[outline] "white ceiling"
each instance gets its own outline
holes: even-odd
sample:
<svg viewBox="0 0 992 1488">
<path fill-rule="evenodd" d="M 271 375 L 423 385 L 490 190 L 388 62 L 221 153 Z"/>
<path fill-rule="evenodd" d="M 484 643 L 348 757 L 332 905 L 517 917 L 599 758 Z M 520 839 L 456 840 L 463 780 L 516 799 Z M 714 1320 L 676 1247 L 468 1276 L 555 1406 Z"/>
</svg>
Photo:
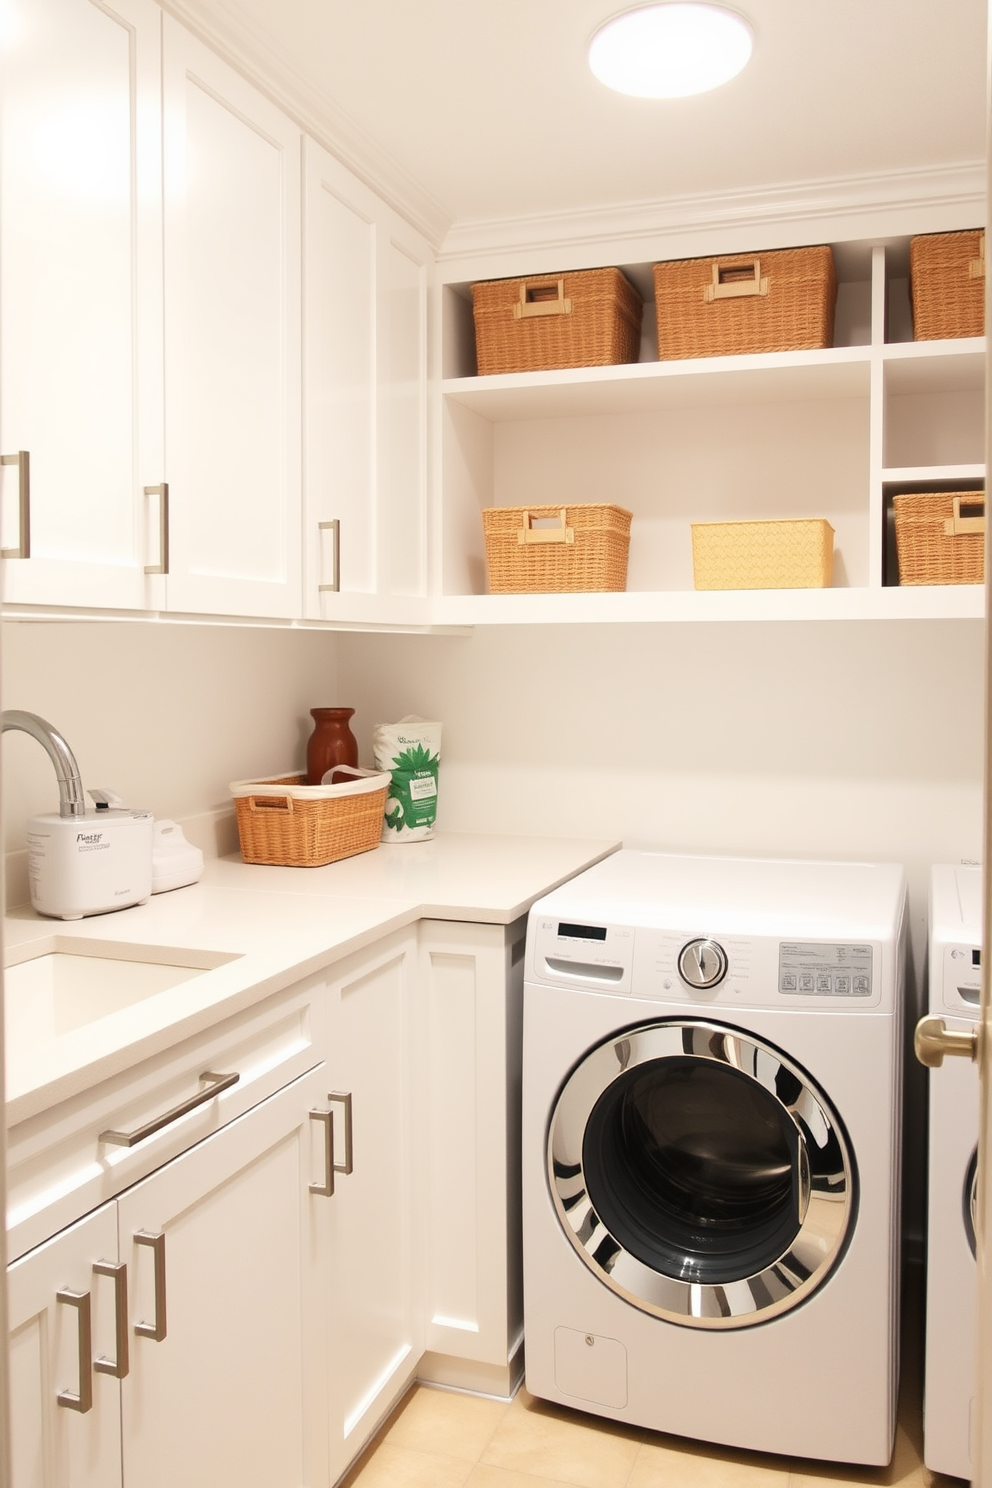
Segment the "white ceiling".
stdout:
<svg viewBox="0 0 992 1488">
<path fill-rule="evenodd" d="M 636 100 L 610 93 L 589 74 L 584 55 L 591 32 L 616 8 L 607 0 L 180 0 L 169 8 L 209 20 L 212 36 L 236 40 L 243 54 L 270 71 L 344 147 L 343 154 L 381 180 L 388 176 L 441 234 L 453 223 L 550 216 L 577 211 L 852 177 L 887 175 L 980 161 L 985 150 L 986 0 L 741 0 L 757 38 L 751 63 L 737 79 L 714 93 L 673 101 Z"/>
</svg>

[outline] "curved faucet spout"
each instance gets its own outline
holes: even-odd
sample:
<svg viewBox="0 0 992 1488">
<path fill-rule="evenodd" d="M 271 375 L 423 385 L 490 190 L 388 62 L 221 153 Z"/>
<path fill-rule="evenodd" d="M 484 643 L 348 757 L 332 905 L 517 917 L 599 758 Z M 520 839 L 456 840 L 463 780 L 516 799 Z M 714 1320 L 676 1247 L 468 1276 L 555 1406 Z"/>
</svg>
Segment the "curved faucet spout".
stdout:
<svg viewBox="0 0 992 1488">
<path fill-rule="evenodd" d="M 23 731 L 40 743 L 51 759 L 58 779 L 60 798 L 60 817 L 76 817 L 85 815 L 85 800 L 78 767 L 72 751 L 63 736 L 45 720 L 36 714 L 19 710 L 4 710 L 0 716 L 0 732 L 15 729 Z"/>
</svg>

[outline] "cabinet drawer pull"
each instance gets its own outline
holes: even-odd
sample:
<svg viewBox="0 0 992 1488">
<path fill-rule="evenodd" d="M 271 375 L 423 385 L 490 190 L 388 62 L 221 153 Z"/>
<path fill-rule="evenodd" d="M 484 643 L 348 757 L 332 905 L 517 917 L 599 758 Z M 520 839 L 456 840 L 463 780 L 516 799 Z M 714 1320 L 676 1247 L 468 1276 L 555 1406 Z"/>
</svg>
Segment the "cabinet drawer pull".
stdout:
<svg viewBox="0 0 992 1488">
<path fill-rule="evenodd" d="M 19 486 L 19 547 L 0 550 L 0 557 L 12 559 L 30 559 L 30 451 L 20 450 L 16 454 L 0 455 L 0 465 L 17 465 Z"/>
<path fill-rule="evenodd" d="M 324 1183 L 309 1183 L 309 1192 L 316 1196 L 334 1197 L 334 1174 L 335 1170 L 333 1132 L 333 1112 L 326 1110 L 310 1109 L 309 1116 L 311 1121 L 321 1124 L 324 1128 Z"/>
<path fill-rule="evenodd" d="M 82 1293 L 63 1288 L 56 1293 L 57 1303 L 68 1305 L 76 1309 L 78 1330 L 77 1339 L 79 1390 L 75 1392 L 68 1389 L 58 1392 L 57 1401 L 60 1406 L 85 1414 L 91 1409 L 93 1403 L 90 1367 L 91 1351 L 91 1300 L 89 1291 Z"/>
<path fill-rule="evenodd" d="M 129 1372 L 128 1306 L 127 1289 L 127 1266 L 125 1262 L 115 1263 L 101 1261 L 94 1264 L 93 1271 L 95 1275 L 113 1278 L 115 1293 L 115 1342 L 116 1360 L 111 1360 L 101 1356 L 94 1363 L 94 1371 L 107 1374 L 119 1379 L 125 1378 Z"/>
<path fill-rule="evenodd" d="M 513 307 L 513 315 L 514 319 L 544 316 L 568 315 L 572 313 L 572 301 L 564 296 L 564 278 L 545 278 L 540 280 L 524 281 L 520 287 L 520 302 Z M 556 290 L 555 295 L 548 295 L 547 290 Z"/>
<path fill-rule="evenodd" d="M 155 1319 L 153 1323 L 141 1321 L 137 1322 L 134 1329 L 136 1335 L 149 1338 L 157 1342 L 163 1341 L 167 1335 L 165 1234 L 161 1232 L 150 1232 L 141 1230 L 134 1233 L 133 1240 L 136 1245 L 149 1246 L 153 1250 Z"/>
<path fill-rule="evenodd" d="M 311 1183 L 308 1188 L 311 1194 L 333 1198 L 335 1190 L 334 1175 L 338 1173 L 349 1175 L 353 1172 L 353 1125 L 351 1092 L 328 1092 L 327 1100 L 342 1104 L 344 1111 L 344 1162 L 335 1162 L 334 1124 L 333 1112 L 329 1110 L 311 1109 L 309 1113 L 310 1120 L 323 1125 L 325 1134 L 324 1159 L 324 1179 L 322 1183 Z"/>
<path fill-rule="evenodd" d="M 318 531 L 330 531 L 333 535 L 333 548 L 332 581 L 328 583 L 317 583 L 318 592 L 340 592 L 340 518 L 331 520 L 318 522 Z"/>
<path fill-rule="evenodd" d="M 212 1072 L 204 1072 L 199 1077 L 201 1081 L 209 1082 L 206 1088 L 163 1114 L 131 1132 L 107 1130 L 99 1134 L 98 1141 L 114 1145 L 132 1147 L 210 1100 L 239 1081 L 241 1073 L 220 1074 Z"/>
<path fill-rule="evenodd" d="M 344 1135 L 345 1147 L 344 1163 L 335 1164 L 334 1171 L 347 1175 L 353 1173 L 353 1133 L 352 1092 L 328 1092 L 328 1101 L 339 1102 L 343 1107 L 344 1111 L 345 1131 Z"/>
<path fill-rule="evenodd" d="M 712 266 L 712 284 L 704 288 L 704 302 L 709 303 L 721 299 L 768 295 L 769 280 L 761 276 L 759 258 L 743 263 L 722 265 L 716 262 Z M 750 277 L 741 277 L 750 270 Z"/>
<path fill-rule="evenodd" d="M 159 564 L 144 566 L 145 575 L 167 575 L 169 571 L 169 486 L 167 481 L 156 485 L 143 487 L 144 496 L 159 496 Z"/>
</svg>

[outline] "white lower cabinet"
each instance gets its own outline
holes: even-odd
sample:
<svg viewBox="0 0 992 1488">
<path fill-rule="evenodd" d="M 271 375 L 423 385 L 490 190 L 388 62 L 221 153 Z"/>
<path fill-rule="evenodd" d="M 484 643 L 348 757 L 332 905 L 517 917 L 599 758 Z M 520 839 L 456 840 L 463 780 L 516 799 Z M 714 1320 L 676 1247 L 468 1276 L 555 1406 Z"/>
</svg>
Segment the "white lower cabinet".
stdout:
<svg viewBox="0 0 992 1488">
<path fill-rule="evenodd" d="M 328 1041 L 324 1103 L 333 1109 L 334 1195 L 317 1216 L 327 1261 L 329 1293 L 328 1336 L 330 1383 L 329 1448 L 331 1483 L 338 1478 L 413 1374 L 423 1349 L 418 1293 L 419 1249 L 414 1217 L 415 1185 L 421 1178 L 421 1153 L 414 1102 L 414 1059 L 418 1034 L 416 931 L 410 928 L 345 961 L 329 980 Z"/>
<path fill-rule="evenodd" d="M 420 925 L 420 972 L 424 999 L 425 1049 L 420 1088 L 428 1125 L 421 1160 L 426 1182 L 426 1351 L 419 1377 L 505 1396 L 514 1387 L 522 1368 L 522 1267 L 520 1201 L 520 1099 L 523 963 L 526 918 L 507 926 L 423 920 Z"/>
<path fill-rule="evenodd" d="M 17 1488 L 120 1488 L 120 1385 L 113 1375 L 93 1370 L 92 1363 L 103 1356 L 115 1362 L 115 1293 L 113 1280 L 93 1272 L 96 1264 L 118 1262 L 116 1203 L 110 1202 L 8 1267 L 8 1303 L 10 1334 L 11 1483 Z"/>
<path fill-rule="evenodd" d="M 320 1419 L 326 1392 L 323 1273 L 318 1218 L 322 1153 L 317 1121 L 327 1074 L 319 1068 L 303 1076 L 9 1268 L 13 1402 L 12 1450 L 15 1488 L 94 1488 L 123 1482 L 136 1488 L 211 1488 L 233 1482 L 244 1488 L 295 1488 L 326 1483 L 326 1456 Z"/>
<path fill-rule="evenodd" d="M 525 919 L 508 926 L 429 921 L 395 932 L 286 993 L 141 1067 L 11 1132 L 13 1220 L 60 1186 L 77 1208 L 49 1205 L 61 1228 L 9 1266 L 14 1488 L 218 1488 L 327 1488 L 338 1480 L 414 1376 L 506 1395 L 519 1376 L 522 1308 L 519 1185 L 520 1036 Z M 128 1149 L 107 1144 L 106 1129 L 137 1131 L 188 1084 L 190 1069 L 241 1072 L 230 1090 L 172 1118 Z M 59 1151 L 77 1130 L 81 1145 L 59 1169 Z M 38 1235 L 23 1218 L 9 1233 Z M 75 1181 L 86 1162 L 93 1181 Z"/>
</svg>

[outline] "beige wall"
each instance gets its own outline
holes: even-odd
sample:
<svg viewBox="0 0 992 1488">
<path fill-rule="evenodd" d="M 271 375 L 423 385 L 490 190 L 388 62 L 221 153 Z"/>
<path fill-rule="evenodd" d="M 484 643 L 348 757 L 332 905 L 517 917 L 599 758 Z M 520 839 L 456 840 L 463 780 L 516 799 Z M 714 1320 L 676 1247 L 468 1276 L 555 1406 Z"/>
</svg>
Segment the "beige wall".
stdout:
<svg viewBox="0 0 992 1488">
<path fill-rule="evenodd" d="M 336 638 L 330 634 L 267 629 L 124 622 L 21 623 L 5 621 L 2 642 L 2 706 L 38 712 L 62 732 L 76 756 L 84 786 L 114 788 L 128 804 L 152 810 L 157 817 L 183 818 L 230 807 L 229 781 L 276 772 L 302 761 L 311 724 L 309 707 L 336 702 Z M 26 819 L 34 813 L 58 809 L 58 793 L 53 769 L 43 750 L 23 733 L 10 731 L 3 736 L 3 816 L 7 852 L 24 847 Z"/>
</svg>

